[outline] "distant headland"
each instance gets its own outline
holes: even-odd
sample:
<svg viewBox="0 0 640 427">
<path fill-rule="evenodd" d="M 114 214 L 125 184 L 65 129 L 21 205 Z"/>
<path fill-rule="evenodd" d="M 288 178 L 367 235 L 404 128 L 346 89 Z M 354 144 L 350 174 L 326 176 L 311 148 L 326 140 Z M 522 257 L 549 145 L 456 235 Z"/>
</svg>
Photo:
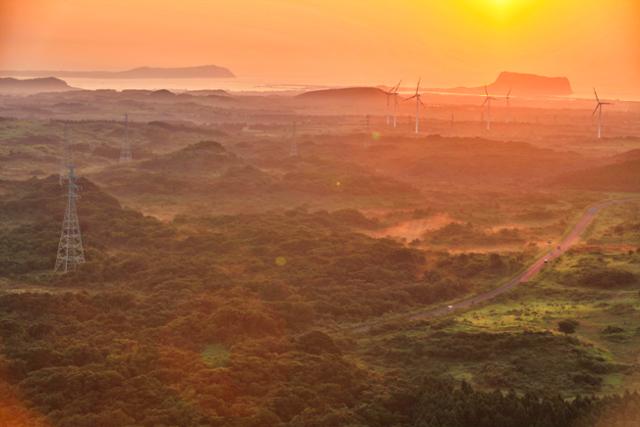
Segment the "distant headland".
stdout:
<svg viewBox="0 0 640 427">
<path fill-rule="evenodd" d="M 58 92 L 74 90 L 76 89 L 69 86 L 65 81 L 51 77 L 45 78 L 38 78 L 21 80 L 12 78 L 0 78 L 0 94 L 28 94 L 44 92 Z"/>
<path fill-rule="evenodd" d="M 494 82 L 487 85 L 487 91 L 491 94 L 504 94 L 510 91 L 516 96 L 567 96 L 573 94 L 573 91 L 569 79 L 565 77 L 548 77 L 524 73 L 506 72 L 502 72 Z M 478 87 L 459 87 L 447 89 L 435 89 L 438 91 L 450 93 L 471 94 L 484 94 L 485 86 Z"/>
</svg>

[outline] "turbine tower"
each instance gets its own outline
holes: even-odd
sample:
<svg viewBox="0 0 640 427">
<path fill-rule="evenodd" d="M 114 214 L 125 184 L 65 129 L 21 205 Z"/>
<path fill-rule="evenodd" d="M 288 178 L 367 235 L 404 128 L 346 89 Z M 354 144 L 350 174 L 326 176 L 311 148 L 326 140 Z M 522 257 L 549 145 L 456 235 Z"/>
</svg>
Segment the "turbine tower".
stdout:
<svg viewBox="0 0 640 427">
<path fill-rule="evenodd" d="M 392 92 L 394 103 L 393 108 L 394 106 L 393 113 L 393 121 L 392 119 L 394 129 L 397 128 L 397 120 L 398 100 L 398 92 L 400 87 L 402 83 L 402 79 L 397 85 Z"/>
<path fill-rule="evenodd" d="M 124 114 L 124 138 L 122 142 L 120 155 L 119 162 L 124 163 L 130 162 L 132 159 L 132 155 L 131 148 L 129 140 L 128 118 L 128 114 Z"/>
<path fill-rule="evenodd" d="M 489 131 L 491 130 L 491 103 L 495 98 L 491 97 L 488 92 L 487 86 L 484 87 L 485 95 L 485 99 L 482 105 L 483 109 L 486 108 L 486 114 L 484 114 L 484 109 L 483 112 L 484 117 L 486 120 L 486 130 Z"/>
<path fill-rule="evenodd" d="M 394 110 L 393 115 L 393 127 L 396 128 L 396 121 L 397 99 L 397 92 L 399 88 L 400 84 L 399 82 L 398 85 L 393 87 L 388 91 L 384 91 L 386 98 L 386 125 L 389 126 L 392 124 L 392 120 L 390 112 L 390 100 L 393 99 L 393 106 Z"/>
<path fill-rule="evenodd" d="M 84 254 L 76 204 L 78 187 L 76 183 L 76 178 L 73 164 L 69 164 L 67 179 L 68 189 L 67 204 L 64 216 L 61 234 L 54 271 L 64 273 L 75 270 L 78 265 L 85 262 Z"/>
<path fill-rule="evenodd" d="M 512 89 L 510 88 L 505 98 L 506 102 L 507 110 L 507 115 L 508 115 L 507 119 L 508 123 L 511 123 L 512 119 L 511 110 L 511 97 Z"/>
<path fill-rule="evenodd" d="M 393 95 L 393 88 L 389 91 L 384 91 L 384 92 L 386 99 L 386 108 L 385 112 L 386 120 L 386 125 L 390 127 L 391 122 L 390 113 L 390 100 Z"/>
<path fill-rule="evenodd" d="M 299 152 L 298 151 L 298 147 L 296 139 L 297 124 L 296 121 L 293 121 L 291 131 L 291 137 L 290 154 L 289 152 L 290 157 L 298 157 Z"/>
<path fill-rule="evenodd" d="M 407 101 L 415 98 L 416 100 L 416 110 L 415 129 L 415 133 L 419 135 L 420 127 L 419 129 L 420 115 L 420 105 L 425 106 L 423 102 L 421 100 L 421 96 L 422 96 L 419 92 L 420 85 L 421 81 L 421 79 L 419 79 L 416 90 L 415 94 L 411 97 L 404 100 Z"/>
<path fill-rule="evenodd" d="M 611 103 L 601 101 L 595 88 L 594 87 L 594 92 L 597 103 L 597 105 L 592 115 L 592 117 L 596 115 L 596 113 L 598 114 L 597 121 L 597 138 L 600 139 L 602 138 L 602 107 L 605 105 L 611 105 Z"/>
</svg>

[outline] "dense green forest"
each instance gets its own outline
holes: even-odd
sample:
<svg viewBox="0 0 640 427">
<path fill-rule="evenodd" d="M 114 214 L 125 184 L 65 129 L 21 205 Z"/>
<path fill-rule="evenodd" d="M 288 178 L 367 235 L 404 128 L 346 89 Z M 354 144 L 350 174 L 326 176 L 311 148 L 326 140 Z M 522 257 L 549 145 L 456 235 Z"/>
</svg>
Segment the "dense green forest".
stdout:
<svg viewBox="0 0 640 427">
<path fill-rule="evenodd" d="M 0 270 L 3 279 L 18 286 L 18 291 L 0 293 L 0 379 L 19 391 L 25 405 L 54 425 L 67 427 L 100 426 L 433 426 L 469 427 L 500 426 L 621 426 L 638 412 L 640 397 L 635 394 L 606 398 L 587 397 L 567 400 L 543 390 L 508 394 L 509 385 L 488 380 L 481 390 L 424 367 L 451 358 L 484 359 L 510 348 L 540 346 L 566 352 L 583 351 L 569 338 L 541 335 L 486 335 L 443 331 L 441 323 L 430 324 L 429 346 L 413 338 L 382 340 L 384 369 L 373 369 L 356 356 L 357 339 L 344 333 L 342 327 L 477 292 L 487 283 L 502 280 L 523 268 L 522 254 L 452 254 L 408 248 L 390 239 L 373 239 L 355 231 L 378 226 L 356 210 L 310 212 L 304 209 L 220 216 L 180 216 L 167 224 L 122 207 L 118 201 L 84 178 L 80 181 L 82 198 L 78 207 L 89 261 L 76 272 L 65 276 L 51 275 L 65 200 L 64 189 L 55 175 L 45 179 L 1 182 Z M 578 363 L 589 362 L 589 354 L 577 354 Z M 584 279 L 567 277 L 570 286 Z M 585 383 L 584 390 L 597 391 L 597 387 Z"/>
</svg>

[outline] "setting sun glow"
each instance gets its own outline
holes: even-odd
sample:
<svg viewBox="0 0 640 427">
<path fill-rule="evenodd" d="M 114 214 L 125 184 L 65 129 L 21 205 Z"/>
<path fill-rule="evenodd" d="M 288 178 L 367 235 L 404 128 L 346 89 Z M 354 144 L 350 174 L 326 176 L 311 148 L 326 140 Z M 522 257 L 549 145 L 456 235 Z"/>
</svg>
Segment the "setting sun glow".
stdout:
<svg viewBox="0 0 640 427">
<path fill-rule="evenodd" d="M 0 427 L 222 427 L 565 427 L 640 427 L 640 5 L 637 0 L 0 0 Z"/>
<path fill-rule="evenodd" d="M 339 0 L 221 0 L 217 2 L 160 0 L 71 0 L 62 2 L 49 0 L 3 0 L 0 6 L 0 66 L 5 69 L 37 68 L 120 69 L 141 65 L 176 66 L 205 63 L 224 63 L 241 76 L 261 75 L 273 79 L 311 83 L 364 83 L 368 81 L 386 82 L 400 75 L 406 78 L 422 76 L 431 85 L 471 84 L 492 79 L 502 70 L 522 71 L 571 77 L 577 88 L 587 93 L 594 84 L 611 93 L 640 92 L 640 4 L 635 0 L 608 2 L 593 0 L 456 0 L 439 1 L 407 0 L 390 3 L 386 1 L 346 2 Z M 474 64 L 475 75 L 468 74 L 468 64 Z M 609 71 L 616 68 L 615 78 Z"/>
</svg>

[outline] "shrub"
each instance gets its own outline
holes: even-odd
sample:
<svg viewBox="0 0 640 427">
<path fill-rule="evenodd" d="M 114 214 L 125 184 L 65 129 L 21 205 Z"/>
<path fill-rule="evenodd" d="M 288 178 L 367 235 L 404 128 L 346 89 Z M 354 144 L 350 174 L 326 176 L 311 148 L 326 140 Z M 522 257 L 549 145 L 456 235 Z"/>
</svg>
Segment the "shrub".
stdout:
<svg viewBox="0 0 640 427">
<path fill-rule="evenodd" d="M 567 334 L 571 334 L 575 333 L 576 329 L 579 324 L 580 323 L 576 321 L 571 319 L 566 319 L 558 322 L 558 330 L 563 333 Z"/>
<path fill-rule="evenodd" d="M 605 334 L 612 334 L 623 333 L 624 331 L 625 330 L 619 327 L 610 325 L 603 329 L 602 333 Z"/>
</svg>

